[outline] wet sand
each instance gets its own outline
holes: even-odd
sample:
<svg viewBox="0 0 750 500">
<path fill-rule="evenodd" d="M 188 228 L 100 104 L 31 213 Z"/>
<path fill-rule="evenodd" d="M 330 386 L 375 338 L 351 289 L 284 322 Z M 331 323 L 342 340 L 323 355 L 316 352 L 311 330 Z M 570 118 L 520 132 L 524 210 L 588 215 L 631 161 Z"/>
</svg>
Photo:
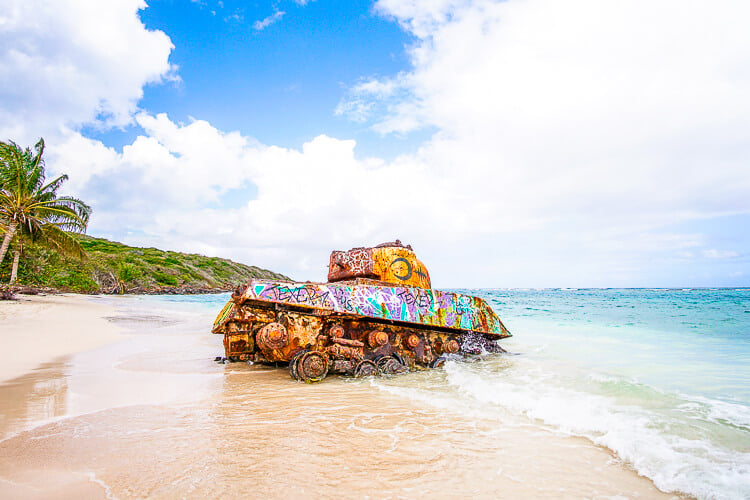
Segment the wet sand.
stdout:
<svg viewBox="0 0 750 500">
<path fill-rule="evenodd" d="M 19 295 L 17 299 L 0 301 L 0 382 L 22 375 L 43 363 L 68 355 L 118 340 L 119 334 L 123 330 L 105 318 L 114 314 L 114 308 L 96 303 L 83 296 L 70 294 L 61 295 L 41 295 L 37 296 Z"/>
<path fill-rule="evenodd" d="M 332 377 L 312 386 L 292 381 L 286 370 L 243 364 L 216 364 L 212 358 L 222 352 L 221 337 L 208 334 L 213 316 L 201 310 L 155 308 L 128 297 L 107 299 L 97 314 L 101 321 L 113 305 L 121 310 L 108 322 L 131 333 L 115 342 L 64 357 L 0 385 L 0 498 L 139 498 L 230 497 L 272 498 L 325 497 L 350 498 L 612 498 L 670 498 L 603 449 L 586 440 L 556 434 L 518 416 L 508 415 L 502 425 L 482 418 L 470 418 L 457 408 L 438 408 L 385 392 L 373 381 Z M 402 375 L 415 384 L 440 384 L 443 377 L 439 370 Z"/>
</svg>

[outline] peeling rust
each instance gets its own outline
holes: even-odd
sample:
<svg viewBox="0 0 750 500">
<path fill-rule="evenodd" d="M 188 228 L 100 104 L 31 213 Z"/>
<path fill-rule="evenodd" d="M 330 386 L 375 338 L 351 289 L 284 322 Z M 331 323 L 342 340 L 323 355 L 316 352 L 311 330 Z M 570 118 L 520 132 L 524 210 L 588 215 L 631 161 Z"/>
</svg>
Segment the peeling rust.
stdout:
<svg viewBox="0 0 750 500">
<path fill-rule="evenodd" d="M 369 346 L 375 349 L 385 346 L 389 341 L 389 334 L 381 330 L 373 330 L 367 335 L 367 339 Z"/>
</svg>

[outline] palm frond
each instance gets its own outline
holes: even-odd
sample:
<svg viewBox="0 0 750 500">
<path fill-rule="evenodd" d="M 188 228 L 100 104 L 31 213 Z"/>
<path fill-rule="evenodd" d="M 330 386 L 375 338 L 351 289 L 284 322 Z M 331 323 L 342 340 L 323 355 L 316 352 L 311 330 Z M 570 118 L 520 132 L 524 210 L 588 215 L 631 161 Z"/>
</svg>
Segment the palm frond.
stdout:
<svg viewBox="0 0 750 500">
<path fill-rule="evenodd" d="M 76 238 L 69 233 L 61 229 L 57 226 L 53 224 L 45 224 L 40 230 L 33 233 L 32 240 L 51 248 L 62 254 L 72 256 L 81 260 L 87 259 L 87 254 Z"/>
<path fill-rule="evenodd" d="M 39 165 L 44 169 L 44 159 L 42 158 L 44 150 L 45 144 L 43 138 L 40 137 L 39 141 L 35 144 L 34 148 L 36 152 L 36 156 L 35 163 Z"/>
<path fill-rule="evenodd" d="M 54 196 L 59 188 L 64 182 L 68 180 L 68 176 L 66 174 L 62 174 L 45 185 L 39 188 L 38 191 L 50 194 Z"/>
<path fill-rule="evenodd" d="M 67 230 L 79 232 L 83 232 L 86 228 L 91 211 L 90 207 L 79 200 L 57 199 L 49 201 L 43 202 L 33 204 L 34 217 L 32 218 L 53 223 Z"/>
<path fill-rule="evenodd" d="M 9 189 L 18 183 L 21 175 L 24 156 L 23 149 L 18 145 L 12 141 L 0 143 L 0 165 L 3 165 L 0 169 L 0 185 L 5 190 Z"/>
</svg>

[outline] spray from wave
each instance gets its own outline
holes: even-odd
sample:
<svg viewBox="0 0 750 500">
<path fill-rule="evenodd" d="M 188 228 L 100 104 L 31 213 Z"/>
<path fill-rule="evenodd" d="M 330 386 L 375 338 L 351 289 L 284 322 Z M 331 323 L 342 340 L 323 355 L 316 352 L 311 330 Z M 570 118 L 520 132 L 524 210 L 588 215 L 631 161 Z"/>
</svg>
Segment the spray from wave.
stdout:
<svg viewBox="0 0 750 500">
<path fill-rule="evenodd" d="M 681 492 L 707 499 L 745 499 L 750 489 L 750 451 L 748 447 L 750 409 L 743 405 L 664 392 L 636 381 L 607 376 L 580 376 L 546 369 L 543 364 L 523 357 L 495 356 L 478 363 L 450 362 L 445 365 L 445 375 L 439 379 L 431 378 L 432 383 L 407 386 L 398 381 L 387 380 L 374 383 L 383 390 L 439 407 L 457 410 L 472 416 L 496 420 L 498 425 L 507 425 L 509 415 L 525 417 L 534 424 L 567 435 L 584 437 L 611 450 L 640 474 L 650 478 L 658 488 L 666 492 Z"/>
</svg>

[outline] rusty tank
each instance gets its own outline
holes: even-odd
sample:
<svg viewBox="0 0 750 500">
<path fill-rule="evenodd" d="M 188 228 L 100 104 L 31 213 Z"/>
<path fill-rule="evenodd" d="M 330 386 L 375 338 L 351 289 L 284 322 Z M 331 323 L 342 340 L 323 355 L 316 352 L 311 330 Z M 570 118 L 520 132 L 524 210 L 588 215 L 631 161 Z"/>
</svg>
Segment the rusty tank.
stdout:
<svg viewBox="0 0 750 500">
<path fill-rule="evenodd" d="M 237 288 L 214 322 L 212 333 L 224 335 L 225 360 L 288 365 L 292 379 L 316 383 L 333 373 L 355 376 L 388 375 L 416 369 L 441 366 L 447 358 L 490 353 L 505 352 L 496 341 L 511 336 L 501 320 L 483 299 L 468 295 L 432 289 L 429 274 L 410 246 L 397 241 L 372 247 L 354 248 L 348 251 L 333 251 L 330 257 L 328 283 L 298 282 L 254 279 Z"/>
</svg>

